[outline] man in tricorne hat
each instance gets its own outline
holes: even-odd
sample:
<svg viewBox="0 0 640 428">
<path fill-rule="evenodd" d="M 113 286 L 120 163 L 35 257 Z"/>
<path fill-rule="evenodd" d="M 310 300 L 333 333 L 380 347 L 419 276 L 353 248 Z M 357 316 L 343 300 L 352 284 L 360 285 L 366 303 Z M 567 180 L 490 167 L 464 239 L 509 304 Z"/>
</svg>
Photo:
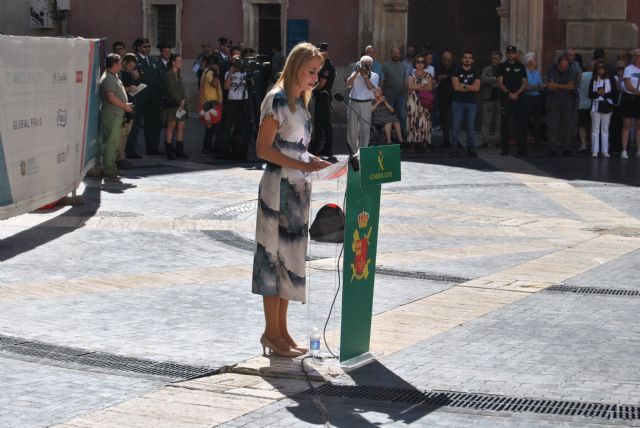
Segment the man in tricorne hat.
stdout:
<svg viewBox="0 0 640 428">
<path fill-rule="evenodd" d="M 496 73 L 497 82 L 500 91 L 501 109 L 501 155 L 504 156 L 508 155 L 509 149 L 509 141 L 511 134 L 511 121 L 515 119 L 518 148 L 518 154 L 522 156 L 526 156 L 526 126 L 523 108 L 523 102 L 522 95 L 527 87 L 527 75 L 525 66 L 517 60 L 517 48 L 511 45 L 506 48 L 507 60 L 498 66 Z"/>
<path fill-rule="evenodd" d="M 314 134 L 310 149 L 312 153 L 318 154 L 329 158 L 333 158 L 333 152 L 332 148 L 333 142 L 333 138 L 332 127 L 330 117 L 330 104 L 332 100 L 332 95 L 331 91 L 336 75 L 336 71 L 329 55 L 329 45 L 323 42 L 317 46 L 324 59 L 324 63 L 319 73 L 319 80 L 314 92 L 315 105 L 314 106 L 315 115 L 314 120 Z M 323 138 L 324 140 L 324 145 L 320 149 Z"/>
</svg>

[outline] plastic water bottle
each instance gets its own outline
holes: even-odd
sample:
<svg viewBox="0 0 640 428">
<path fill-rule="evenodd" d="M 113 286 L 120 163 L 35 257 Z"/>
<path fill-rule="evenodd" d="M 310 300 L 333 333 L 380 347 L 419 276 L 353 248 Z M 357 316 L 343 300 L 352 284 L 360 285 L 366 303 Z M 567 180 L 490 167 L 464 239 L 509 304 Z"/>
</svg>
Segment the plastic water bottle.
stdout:
<svg viewBox="0 0 640 428">
<path fill-rule="evenodd" d="M 321 340 L 320 330 L 316 327 L 314 327 L 310 336 L 310 344 L 309 348 L 312 356 L 315 359 L 319 357 L 320 347 L 320 338 Z"/>
</svg>

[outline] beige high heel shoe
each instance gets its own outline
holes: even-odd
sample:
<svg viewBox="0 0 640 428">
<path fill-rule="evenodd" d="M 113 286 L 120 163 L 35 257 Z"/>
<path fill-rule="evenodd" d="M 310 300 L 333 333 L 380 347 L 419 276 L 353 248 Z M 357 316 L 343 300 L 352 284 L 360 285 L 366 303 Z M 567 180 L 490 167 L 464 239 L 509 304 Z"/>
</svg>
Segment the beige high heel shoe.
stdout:
<svg viewBox="0 0 640 428">
<path fill-rule="evenodd" d="M 281 357 L 285 357 L 294 358 L 302 355 L 302 353 L 296 350 L 290 350 L 292 349 L 287 350 L 278 348 L 263 334 L 260 339 L 261 344 L 263 349 L 263 355 L 267 357 L 266 349 L 269 349 L 270 354 L 274 354 Z"/>
</svg>

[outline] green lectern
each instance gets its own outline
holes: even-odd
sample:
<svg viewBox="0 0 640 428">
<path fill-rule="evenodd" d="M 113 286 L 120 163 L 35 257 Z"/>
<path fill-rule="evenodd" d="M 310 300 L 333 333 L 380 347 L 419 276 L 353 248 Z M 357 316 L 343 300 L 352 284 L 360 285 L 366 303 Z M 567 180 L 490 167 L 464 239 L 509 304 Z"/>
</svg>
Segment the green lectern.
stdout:
<svg viewBox="0 0 640 428">
<path fill-rule="evenodd" d="M 360 148 L 360 171 L 354 171 L 350 164 L 347 179 L 344 248 L 343 283 L 340 347 L 340 362 L 355 358 L 369 351 L 370 341 L 378 230 L 381 188 L 381 184 L 401 180 L 400 145 L 386 145 Z"/>
</svg>

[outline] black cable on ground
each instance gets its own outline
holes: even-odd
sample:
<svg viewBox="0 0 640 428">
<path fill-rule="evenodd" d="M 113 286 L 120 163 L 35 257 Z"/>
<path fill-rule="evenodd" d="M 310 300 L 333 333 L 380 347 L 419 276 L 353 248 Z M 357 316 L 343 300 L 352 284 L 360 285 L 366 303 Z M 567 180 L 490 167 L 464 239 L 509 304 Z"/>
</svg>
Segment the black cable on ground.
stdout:
<svg viewBox="0 0 640 428">
<path fill-rule="evenodd" d="M 301 363 L 301 368 L 306 378 L 308 384 L 312 392 L 312 401 L 315 406 L 318 410 L 321 416 L 322 424 L 326 426 L 330 426 L 329 416 L 326 408 L 322 402 L 319 394 L 317 390 L 311 381 L 309 374 L 306 369 L 304 362 L 308 359 L 313 357 L 309 356 L 302 357 Z"/>
</svg>

